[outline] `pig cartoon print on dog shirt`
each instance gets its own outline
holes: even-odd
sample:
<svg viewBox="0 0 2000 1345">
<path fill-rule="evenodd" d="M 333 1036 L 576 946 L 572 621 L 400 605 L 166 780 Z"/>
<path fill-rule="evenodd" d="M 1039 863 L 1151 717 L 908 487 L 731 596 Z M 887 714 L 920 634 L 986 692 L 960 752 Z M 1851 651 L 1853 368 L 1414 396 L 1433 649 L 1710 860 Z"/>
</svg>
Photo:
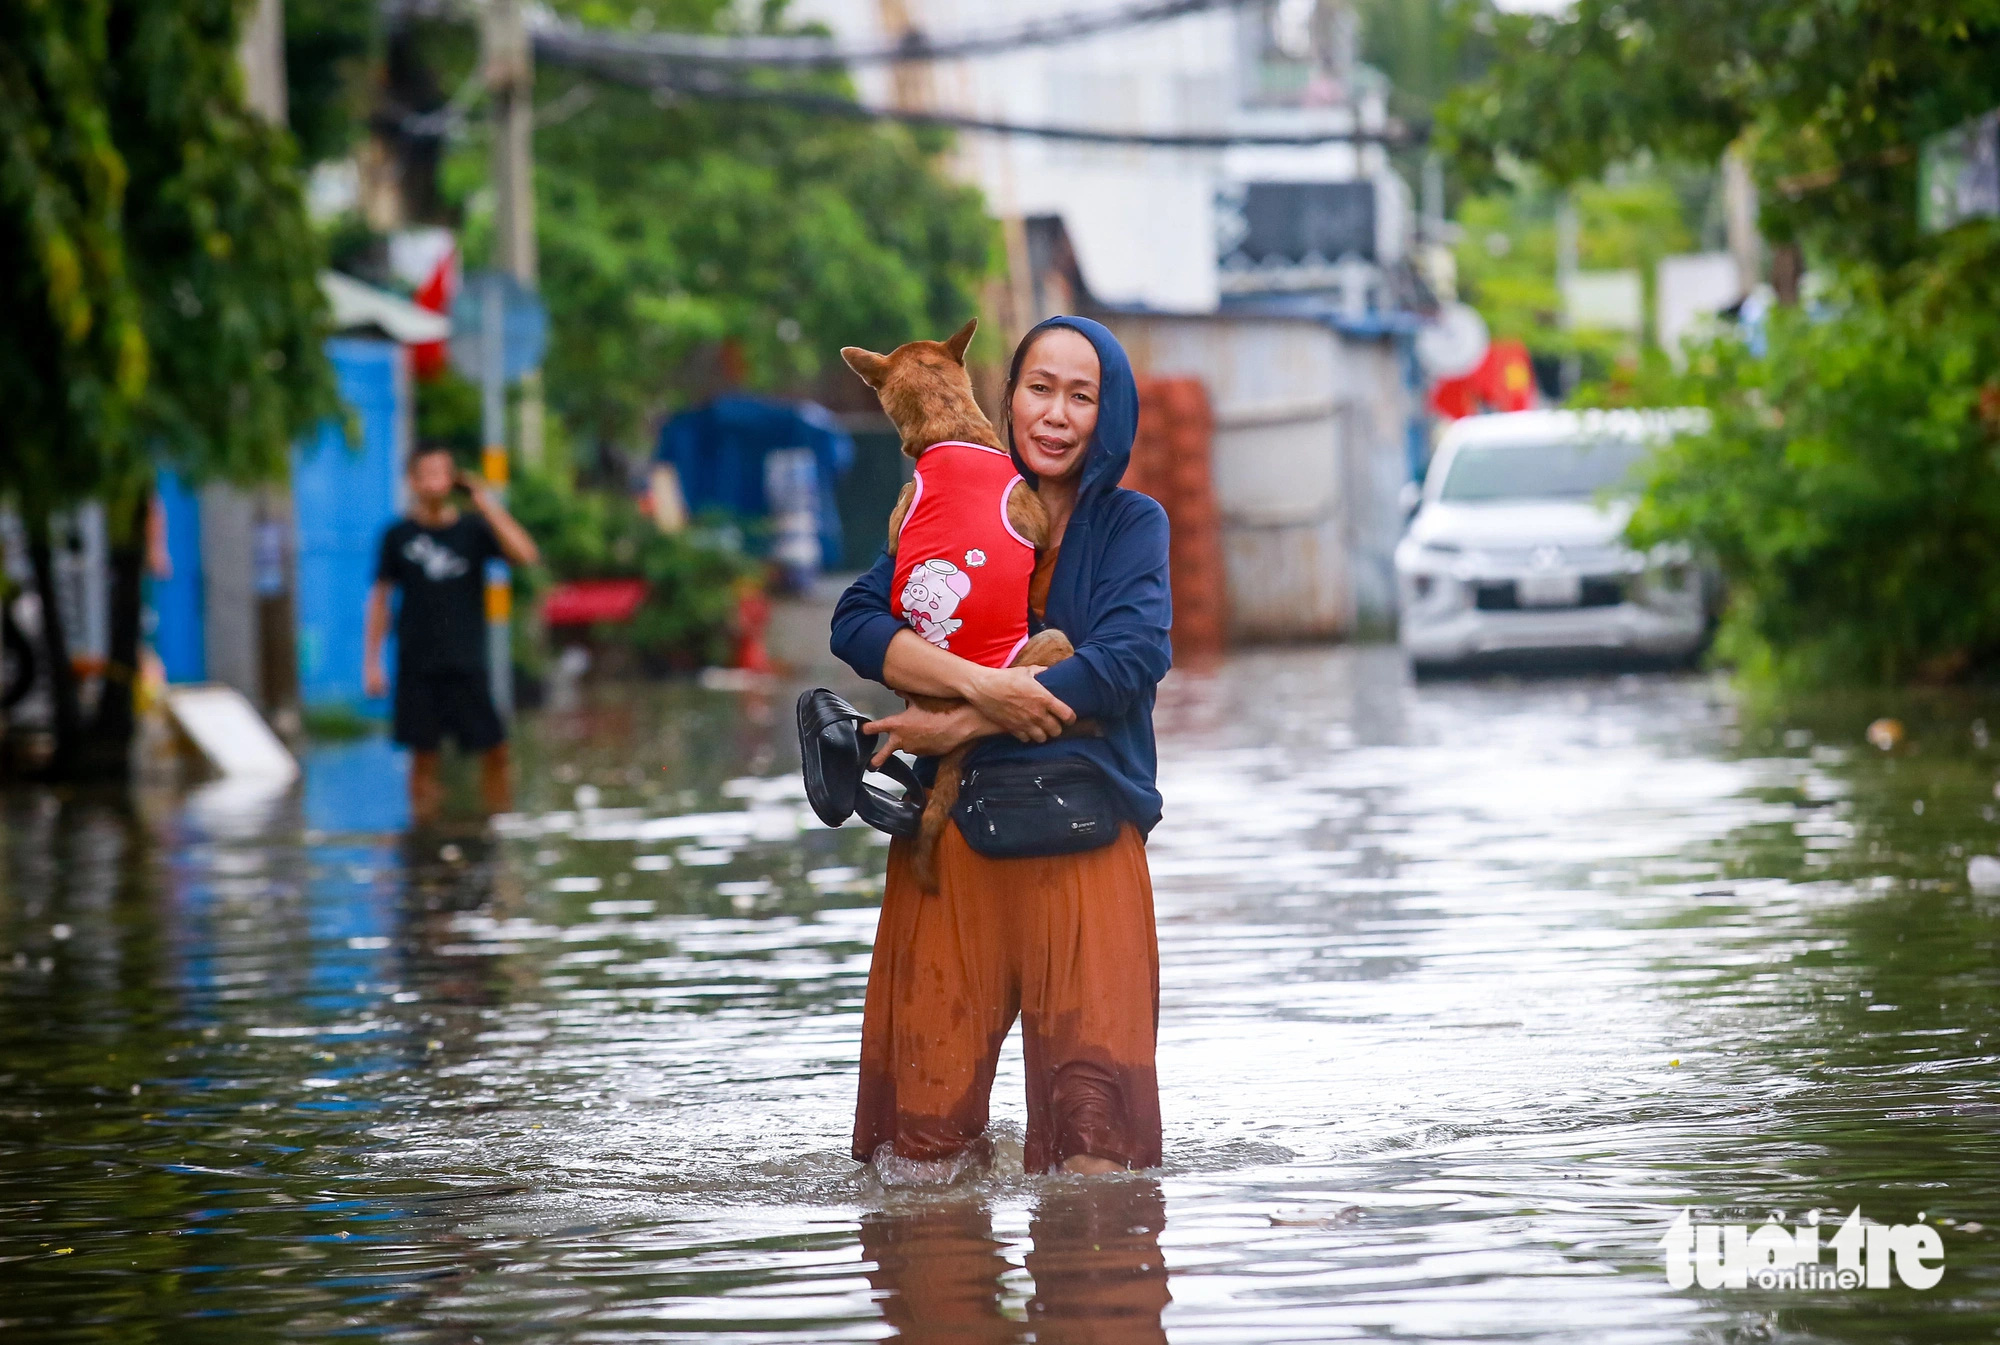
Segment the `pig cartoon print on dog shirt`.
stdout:
<svg viewBox="0 0 2000 1345">
<path fill-rule="evenodd" d="M 898 535 L 895 610 L 922 639 L 988 668 L 1008 666 L 1028 639 L 1027 591 L 1035 560 L 1034 550 L 1009 524 L 1005 510 L 1009 493 L 1021 479 L 1010 456 L 990 447 L 947 441 L 923 449 L 915 468 L 916 493 Z"/>
<path fill-rule="evenodd" d="M 948 650 L 951 634 L 960 629 L 964 621 L 951 617 L 961 600 L 971 593 L 971 579 L 947 559 L 931 559 L 913 567 L 901 595 L 902 614 L 914 630 L 926 640 Z"/>
</svg>

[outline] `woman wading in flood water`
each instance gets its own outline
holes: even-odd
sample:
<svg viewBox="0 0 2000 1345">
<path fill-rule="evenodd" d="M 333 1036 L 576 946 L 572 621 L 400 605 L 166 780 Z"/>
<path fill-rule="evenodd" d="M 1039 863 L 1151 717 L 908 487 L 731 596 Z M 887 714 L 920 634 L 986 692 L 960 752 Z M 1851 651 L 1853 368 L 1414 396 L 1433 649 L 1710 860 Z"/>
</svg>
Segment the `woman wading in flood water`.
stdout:
<svg viewBox="0 0 2000 1345">
<path fill-rule="evenodd" d="M 965 802 L 976 807 L 984 791 L 998 806 L 1053 779 L 1083 781 L 1072 796 L 1100 800 L 1107 825 L 1077 819 L 1071 829 L 1093 832 L 1094 848 L 1074 850 L 1074 838 L 1016 844 L 1013 859 L 978 852 L 954 824 L 939 843 L 939 892 L 926 898 L 913 876 L 911 841 L 894 840 L 866 997 L 853 1155 L 865 1162 L 891 1149 L 946 1176 L 985 1156 L 990 1091 L 1001 1046 L 1016 1017 L 1022 1019 L 1027 1080 L 1026 1168 L 1091 1173 L 1157 1166 L 1162 1156 L 1157 1080 L 1158 953 L 1144 839 L 1160 818 L 1152 714 L 1157 684 L 1169 667 L 1168 519 L 1155 500 L 1120 488 L 1137 426 L 1138 400 L 1128 358 L 1107 328 L 1083 318 L 1056 317 L 1025 336 L 1009 369 L 1002 434 L 1049 513 L 1055 562 L 1030 594 L 1036 622 L 1067 632 L 1077 655 L 1047 670 L 984 668 L 925 641 L 891 609 L 893 558 L 886 554 L 842 596 L 832 623 L 832 651 L 862 676 L 899 692 L 964 701 L 949 712 L 913 708 L 864 727 L 887 735 L 881 748 L 937 757 L 964 743 L 985 739 L 967 762 Z M 1059 736 L 1078 717 L 1098 725 L 1095 736 Z"/>
</svg>

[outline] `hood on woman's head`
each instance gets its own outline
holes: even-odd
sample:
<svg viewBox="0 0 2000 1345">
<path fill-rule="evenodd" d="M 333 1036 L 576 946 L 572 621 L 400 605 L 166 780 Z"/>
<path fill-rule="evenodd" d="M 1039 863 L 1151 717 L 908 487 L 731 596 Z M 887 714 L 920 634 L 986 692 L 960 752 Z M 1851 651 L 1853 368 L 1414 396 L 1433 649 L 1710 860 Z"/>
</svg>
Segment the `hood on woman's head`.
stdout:
<svg viewBox="0 0 2000 1345">
<path fill-rule="evenodd" d="M 1037 323 L 1020 345 L 1009 383 L 1019 376 L 1021 357 L 1044 330 L 1064 326 L 1084 336 L 1096 351 L 1100 364 L 1098 421 L 1086 453 L 1078 498 L 1115 487 L 1125 474 L 1136 434 L 1138 403 L 1136 384 L 1129 360 L 1116 336 L 1102 324 L 1081 316 L 1059 315 Z M 1016 466 L 1031 483 L 1036 478 L 1015 452 Z"/>
</svg>

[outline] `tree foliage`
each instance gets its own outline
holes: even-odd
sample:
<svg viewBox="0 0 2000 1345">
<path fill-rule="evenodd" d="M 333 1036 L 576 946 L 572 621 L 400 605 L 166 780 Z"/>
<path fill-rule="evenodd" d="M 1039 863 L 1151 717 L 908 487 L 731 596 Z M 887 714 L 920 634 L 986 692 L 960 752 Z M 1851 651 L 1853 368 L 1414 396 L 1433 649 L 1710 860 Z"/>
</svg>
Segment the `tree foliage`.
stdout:
<svg viewBox="0 0 2000 1345">
<path fill-rule="evenodd" d="M 823 358 L 845 343 L 881 348 L 952 329 L 977 310 L 977 284 L 987 271 L 993 236 L 976 191 L 947 182 L 933 162 L 938 148 L 901 129 L 825 122 L 788 109 L 696 104 L 661 108 L 632 90 L 603 89 L 583 112 L 539 136 L 537 189 L 543 289 L 553 318 L 548 380 L 551 402 L 585 432 L 618 440 L 697 386 L 696 355 L 727 340 L 743 353 L 751 385 L 773 387 L 816 372 Z"/>
<path fill-rule="evenodd" d="M 311 164 L 340 156 L 351 149 L 368 117 L 374 60 L 380 55 L 379 6 L 350 0 L 284 0 L 285 65 L 289 99 L 289 123 L 303 163 Z"/>
<path fill-rule="evenodd" d="M 1440 111 L 1440 139 L 1468 174 L 1490 181 L 1508 161 L 1534 165 L 1560 184 L 1592 177 L 1643 152 L 1709 164 L 1729 145 L 1747 136 L 1763 184 L 1763 226 L 1775 240 L 1800 240 L 1824 257 L 1895 264 L 1920 250 L 1913 214 L 1917 152 L 1924 139 L 2000 104 L 2000 0 L 1778 0 L 1750 5 L 1717 0 L 1580 0 L 1560 15 L 1492 13 L 1488 18 L 1498 55 L 1484 77 L 1453 94 Z"/>
<path fill-rule="evenodd" d="M 1436 105 L 1458 86 L 1483 75 L 1492 59 L 1490 31 L 1484 21 L 1486 10 L 1477 0 L 1361 0 L 1354 7 L 1360 23 L 1362 59 L 1390 78 L 1390 111 L 1414 123 L 1428 123 Z"/>
<path fill-rule="evenodd" d="M 727 663 L 740 588 L 762 569 L 736 542 L 727 539 L 734 531 L 699 527 L 663 534 L 634 501 L 619 493 L 571 490 L 546 475 L 523 474 L 510 495 L 510 509 L 538 540 L 546 574 L 561 581 L 637 577 L 647 580 L 648 597 L 630 622 L 599 632 L 606 640 L 624 643 L 662 666 L 695 667 Z M 543 576 L 523 576 L 539 587 Z"/>
<path fill-rule="evenodd" d="M 138 295 L 128 271 L 121 228 L 128 178 L 102 94 L 109 53 L 106 0 L 43 0 L 0 7 L 0 254 L 8 261 L 0 276 L 6 318 L 0 325 L 0 399 L 7 406 L 9 450 L 0 456 L 0 498 L 12 497 L 33 515 L 92 490 L 122 442 L 129 414 L 145 387 L 148 360 Z"/>
<path fill-rule="evenodd" d="M 1570 329 L 1562 324 L 1556 270 L 1558 193 L 1530 179 L 1513 189 L 1472 197 L 1459 205 L 1460 234 L 1455 250 L 1460 296 L 1479 310 L 1495 337 L 1521 338 L 1537 356 L 1580 355 L 1587 376 L 1600 376 L 1617 361 L 1635 354 L 1633 338 L 1622 332 Z M 1649 284 L 1661 256 L 1688 250 L 1693 241 L 1685 204 L 1667 173 L 1625 171 L 1610 181 L 1579 184 L 1571 193 L 1578 220 L 1578 262 L 1583 269 L 1635 268 Z"/>
<path fill-rule="evenodd" d="M 997 234 L 975 189 L 951 181 L 940 162 L 950 143 L 946 134 L 834 119 L 772 105 L 662 97 L 545 66 L 537 72 L 535 156 L 540 285 L 551 319 L 546 396 L 581 439 L 629 444 L 648 420 L 712 386 L 715 351 L 726 343 L 741 355 L 749 386 L 778 389 L 809 379 L 839 345 L 859 343 L 881 348 L 955 328 L 976 310 L 979 286 L 997 257 Z M 490 128 L 476 109 L 443 164 L 442 201 L 462 226 L 464 254 L 478 265 L 491 245 Z M 645 4 L 632 0 L 558 0 L 556 11 L 593 27 L 717 31 L 740 22 L 739 8 L 713 0 Z M 390 46 L 427 62 L 436 87 L 457 90 L 474 74 L 476 36 L 468 26 L 434 22 L 398 33 Z M 824 91 L 851 92 L 842 74 L 786 76 Z M 765 31 L 798 32 L 773 2 L 754 21 Z"/>
<path fill-rule="evenodd" d="M 2000 328 L 2000 226 L 1978 224 L 1956 232 L 1938 263 L 1888 294 L 1871 273 L 1856 273 L 1822 312 L 1782 308 L 1773 315 L 1763 351 L 1731 335 L 1697 350 L 1683 374 L 1665 372 L 1643 393 L 1649 403 L 1705 406 L 1714 420 L 1710 432 L 1680 439 L 1659 456 L 1633 526 L 1636 541 L 1691 538 L 1720 564 L 1733 593 L 1720 648 L 1755 678 L 1780 684 L 1850 682 L 1870 684 L 1991 674 L 2000 667 Z"/>
<path fill-rule="evenodd" d="M 106 100 L 114 138 L 130 172 L 123 222 L 126 251 L 154 369 L 139 407 L 137 443 L 193 478 L 251 483 L 283 476 L 292 440 L 315 421 L 339 411 L 332 373 L 321 348 L 328 323 L 318 286 L 319 248 L 304 208 L 291 137 L 243 106 L 236 44 L 242 5 L 235 0 L 113 0 Z"/>
<path fill-rule="evenodd" d="M 318 250 L 300 200 L 288 137 L 244 108 L 236 52 L 240 6 L 233 0 L 25 0 L 0 10 L 0 247 L 8 258 L 6 319 L 0 322 L 0 394 L 8 401 L 12 452 L 0 456 L 0 489 L 36 526 L 47 511 L 92 496 L 131 491 L 160 459 L 195 477 L 253 481 L 281 474 L 291 436 L 336 407 L 331 374 L 320 351 L 325 309 L 315 284 Z"/>
</svg>

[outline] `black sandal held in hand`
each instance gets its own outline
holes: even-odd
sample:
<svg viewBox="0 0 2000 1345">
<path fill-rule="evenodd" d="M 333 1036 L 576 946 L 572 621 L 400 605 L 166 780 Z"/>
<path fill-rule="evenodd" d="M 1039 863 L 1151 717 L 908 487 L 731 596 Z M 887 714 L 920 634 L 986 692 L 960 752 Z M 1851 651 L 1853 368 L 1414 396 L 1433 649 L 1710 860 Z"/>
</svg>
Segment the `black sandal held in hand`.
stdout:
<svg viewBox="0 0 2000 1345">
<path fill-rule="evenodd" d="M 908 762 L 892 754 L 879 771 L 906 787 L 899 797 L 864 780 L 879 738 L 860 729 L 869 719 L 831 690 L 816 688 L 802 693 L 796 706 L 804 783 L 811 808 L 825 825 L 836 828 L 857 812 L 864 822 L 892 836 L 916 836 L 927 795 Z"/>
</svg>

